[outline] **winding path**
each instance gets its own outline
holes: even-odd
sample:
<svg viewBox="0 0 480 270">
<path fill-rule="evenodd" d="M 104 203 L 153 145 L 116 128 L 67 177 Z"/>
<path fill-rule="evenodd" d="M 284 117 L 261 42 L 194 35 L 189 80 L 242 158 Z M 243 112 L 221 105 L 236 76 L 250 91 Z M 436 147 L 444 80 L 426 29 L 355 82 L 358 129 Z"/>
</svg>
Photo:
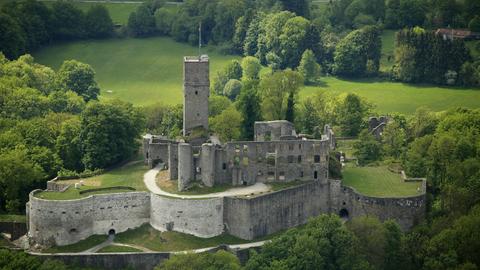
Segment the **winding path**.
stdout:
<svg viewBox="0 0 480 270">
<path fill-rule="evenodd" d="M 220 197 L 248 195 L 254 193 L 266 192 L 270 191 L 270 187 L 262 183 L 257 183 L 251 186 L 234 188 L 222 192 L 199 195 L 181 195 L 167 192 L 158 187 L 156 183 L 156 177 L 159 172 L 163 166 L 163 164 L 158 164 L 158 165 L 144 174 L 144 182 L 149 191 L 155 194 L 161 195 L 178 198 L 188 199 Z"/>
</svg>

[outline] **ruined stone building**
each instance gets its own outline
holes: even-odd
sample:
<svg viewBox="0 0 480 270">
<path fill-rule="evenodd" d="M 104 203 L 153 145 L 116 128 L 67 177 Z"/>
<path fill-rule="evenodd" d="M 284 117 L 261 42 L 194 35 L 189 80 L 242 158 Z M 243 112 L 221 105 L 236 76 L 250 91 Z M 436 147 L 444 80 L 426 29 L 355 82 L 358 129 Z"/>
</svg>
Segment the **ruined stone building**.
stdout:
<svg viewBox="0 0 480 270">
<path fill-rule="evenodd" d="M 149 134 L 145 135 L 143 145 L 145 162 L 152 167 L 161 162 L 169 171 L 170 180 L 178 180 L 178 190 L 184 190 L 192 181 L 200 181 L 206 186 L 211 187 L 216 184 L 251 185 L 257 182 L 286 182 L 296 180 L 324 180 L 328 178 L 328 154 L 331 149 L 330 139 L 334 136 L 328 125 L 325 130 L 327 134 L 320 140 L 308 139 L 304 137 L 297 136 L 293 124 L 285 120 L 256 122 L 254 128 L 254 141 L 240 141 L 221 143 L 206 142 L 199 144 L 198 141 L 190 142 L 169 140 L 163 137 Z M 184 85 L 183 132 L 184 136 L 190 135 L 194 129 L 200 128 L 208 130 L 209 69 L 209 60 L 207 56 L 184 58 Z"/>
</svg>

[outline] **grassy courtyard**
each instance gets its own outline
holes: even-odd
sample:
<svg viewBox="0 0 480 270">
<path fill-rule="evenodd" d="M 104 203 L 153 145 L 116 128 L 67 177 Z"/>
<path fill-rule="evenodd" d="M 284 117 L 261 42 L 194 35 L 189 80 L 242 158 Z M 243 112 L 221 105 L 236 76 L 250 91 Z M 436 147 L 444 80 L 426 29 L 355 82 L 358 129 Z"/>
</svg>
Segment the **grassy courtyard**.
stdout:
<svg viewBox="0 0 480 270">
<path fill-rule="evenodd" d="M 401 179 L 400 174 L 396 174 L 389 171 L 386 166 L 374 167 L 347 167 L 343 171 L 343 184 L 354 188 L 359 192 L 367 196 L 386 197 L 402 197 L 418 195 L 419 194 L 418 190 L 421 186 L 421 182 L 405 182 Z"/>
<path fill-rule="evenodd" d="M 143 182 L 143 175 L 149 168 L 140 161 L 136 161 L 112 170 L 100 175 L 88 178 L 59 181 L 61 183 L 68 183 L 72 186 L 64 192 L 41 192 L 36 194 L 36 197 L 44 199 L 57 200 L 63 200 L 76 199 L 89 196 L 95 194 L 115 193 L 122 192 L 128 192 L 131 190 L 123 189 L 116 189 L 85 193 L 80 195 L 79 191 L 88 189 L 121 186 L 132 187 L 137 191 L 143 191 L 147 190 Z M 80 189 L 75 189 L 73 185 L 81 180 L 83 180 L 84 184 Z"/>
<path fill-rule="evenodd" d="M 179 104 L 182 100 L 182 56 L 187 55 L 194 55 L 198 53 L 196 48 L 183 43 L 178 43 L 167 37 L 154 37 L 142 39 L 114 39 L 91 41 L 79 41 L 50 46 L 33 53 L 38 62 L 57 69 L 65 59 L 75 59 L 88 63 L 95 69 L 97 80 L 101 88 L 101 98 L 118 98 L 129 101 L 137 105 L 145 105 L 160 102 L 167 104 Z M 480 106 L 480 89 L 452 88 L 424 85 L 413 85 L 379 80 L 375 79 L 349 80 L 332 77 L 322 77 L 320 86 L 308 86 L 303 88 L 300 93 L 300 98 L 305 98 L 317 92 L 325 91 L 333 93 L 345 93 L 352 92 L 357 93 L 376 105 L 379 113 L 396 112 L 411 114 L 420 106 L 426 106 L 437 111 L 444 110 L 453 106 L 462 106 L 475 108 Z M 207 48 L 203 52 L 209 54 L 211 61 L 210 73 L 212 80 L 217 70 L 225 66 L 230 60 L 240 58 L 236 56 L 221 55 L 214 51 Z M 388 48 L 383 52 L 389 52 Z"/>
</svg>

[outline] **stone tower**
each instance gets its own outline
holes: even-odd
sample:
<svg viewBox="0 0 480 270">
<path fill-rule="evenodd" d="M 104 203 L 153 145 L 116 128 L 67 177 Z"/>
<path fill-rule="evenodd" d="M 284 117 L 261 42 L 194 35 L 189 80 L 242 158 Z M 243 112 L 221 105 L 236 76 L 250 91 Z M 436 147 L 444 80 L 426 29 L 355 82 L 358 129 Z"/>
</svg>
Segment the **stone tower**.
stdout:
<svg viewBox="0 0 480 270">
<path fill-rule="evenodd" d="M 208 106 L 210 81 L 209 80 L 209 60 L 207 55 L 203 55 L 199 57 L 184 57 L 184 84 L 183 89 L 184 93 L 183 112 L 183 135 L 185 136 L 189 135 L 193 128 L 202 127 L 206 130 L 208 130 L 208 113 L 209 111 Z"/>
</svg>

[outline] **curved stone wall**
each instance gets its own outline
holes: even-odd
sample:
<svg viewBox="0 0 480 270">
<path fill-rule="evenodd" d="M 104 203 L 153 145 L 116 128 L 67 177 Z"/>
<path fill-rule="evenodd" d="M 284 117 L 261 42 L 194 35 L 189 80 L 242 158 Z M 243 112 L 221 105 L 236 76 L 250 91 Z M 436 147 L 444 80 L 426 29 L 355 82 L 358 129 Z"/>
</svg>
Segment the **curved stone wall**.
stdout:
<svg viewBox="0 0 480 270">
<path fill-rule="evenodd" d="M 331 201 L 336 201 L 336 206 L 332 208 L 332 212 L 340 214 L 341 210 L 343 215 L 347 214 L 349 219 L 361 216 L 373 216 L 377 217 L 382 221 L 392 219 L 396 221 L 403 230 L 408 230 L 419 223 L 425 218 L 426 210 L 426 196 L 425 191 L 418 195 L 409 197 L 383 198 L 367 196 L 359 193 L 353 188 L 341 185 L 340 181 L 334 180 L 337 182 L 332 181 L 332 189 L 335 190 L 332 194 L 336 197 Z"/>
<path fill-rule="evenodd" d="M 381 220 L 394 219 L 406 231 L 424 219 L 426 206 L 425 191 L 421 195 L 402 198 L 379 198 L 362 195 L 352 188 L 343 186 L 340 180 L 310 182 L 280 191 L 251 196 L 225 197 L 202 199 L 183 199 L 162 196 L 145 192 L 135 192 L 95 195 L 76 200 L 45 200 L 34 197 L 35 191 L 31 193 L 27 211 L 29 216 L 29 235 L 32 242 L 47 246 L 72 244 L 95 234 L 106 234 L 112 229 L 118 232 L 137 227 L 147 222 L 160 231 L 171 230 L 206 238 L 216 236 L 226 232 L 244 239 L 253 239 L 295 226 L 306 223 L 308 218 L 325 213 L 341 214 L 348 218 L 363 216 L 376 216 Z"/>
<path fill-rule="evenodd" d="M 34 197 L 34 194 L 41 190 L 36 190 L 30 193 L 28 208 L 29 218 L 29 237 L 35 243 L 47 246 L 54 245 L 68 245 L 79 241 L 95 234 L 106 234 L 113 229 L 116 233 L 140 226 L 150 220 L 150 193 L 146 192 L 131 192 L 111 194 L 92 195 L 85 198 L 73 200 L 46 200 Z"/>
<path fill-rule="evenodd" d="M 151 194 L 151 217 L 150 224 L 158 230 L 163 231 L 172 230 L 206 238 L 216 236 L 222 234 L 224 229 L 223 220 L 223 214 L 224 210 L 223 203 L 223 198 L 195 199 L 197 200 L 180 199 Z"/>
</svg>

